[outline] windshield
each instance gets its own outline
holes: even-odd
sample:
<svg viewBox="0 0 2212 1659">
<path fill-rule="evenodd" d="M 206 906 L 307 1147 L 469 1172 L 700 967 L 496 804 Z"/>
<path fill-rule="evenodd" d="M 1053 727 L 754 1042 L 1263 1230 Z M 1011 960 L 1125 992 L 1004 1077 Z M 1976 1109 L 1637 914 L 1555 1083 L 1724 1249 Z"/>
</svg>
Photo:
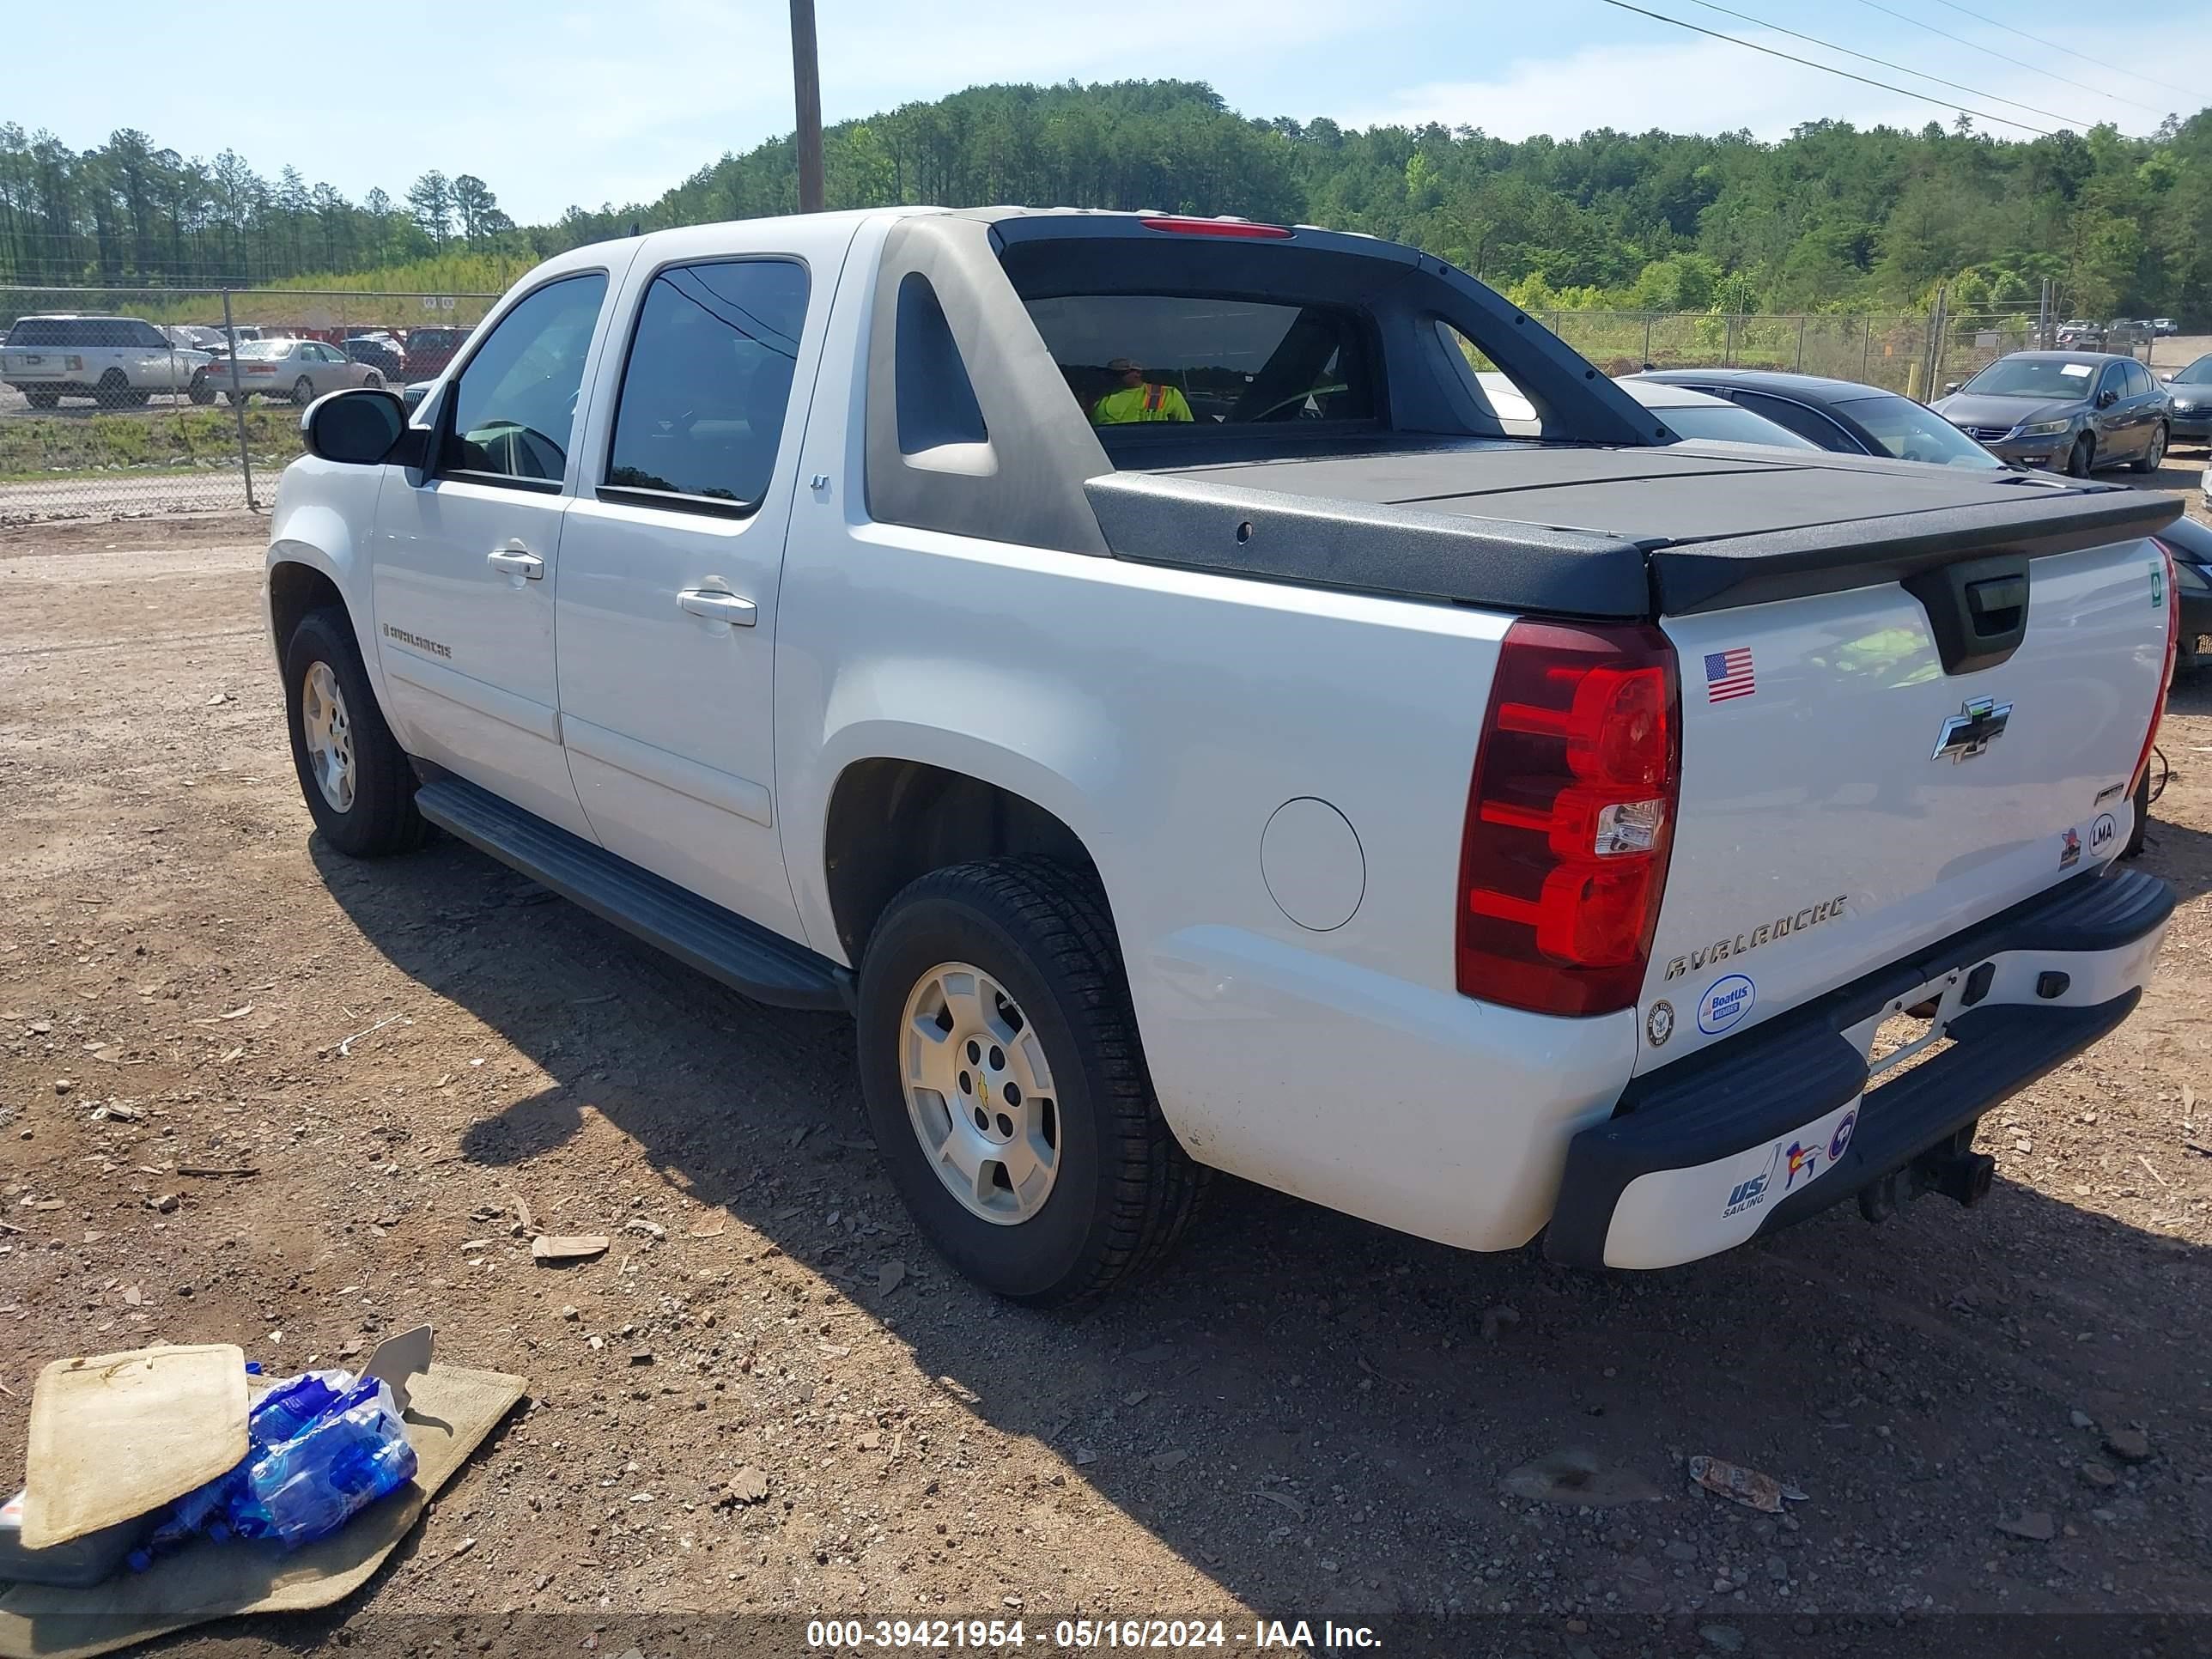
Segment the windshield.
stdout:
<svg viewBox="0 0 2212 1659">
<path fill-rule="evenodd" d="M 2180 384 L 2212 384 L 2212 353 L 2199 358 L 2166 378 L 2172 383 Z"/>
<path fill-rule="evenodd" d="M 2100 366 L 2094 362 L 2073 361 L 2059 357 L 2014 356 L 2000 360 L 1973 378 L 1962 389 L 1965 392 L 1981 395 L 2077 399 L 2087 397 Z"/>
<path fill-rule="evenodd" d="M 1887 396 L 1838 402 L 1835 408 L 1858 422 L 1893 457 L 1911 461 L 1984 469 L 2003 469 L 2004 463 L 1932 410 L 1906 398 Z"/>
<path fill-rule="evenodd" d="M 1685 439 L 1811 449 L 1818 447 L 1806 439 L 1747 410 L 1729 404 L 1662 406 L 1656 411 L 1669 428 Z"/>
</svg>

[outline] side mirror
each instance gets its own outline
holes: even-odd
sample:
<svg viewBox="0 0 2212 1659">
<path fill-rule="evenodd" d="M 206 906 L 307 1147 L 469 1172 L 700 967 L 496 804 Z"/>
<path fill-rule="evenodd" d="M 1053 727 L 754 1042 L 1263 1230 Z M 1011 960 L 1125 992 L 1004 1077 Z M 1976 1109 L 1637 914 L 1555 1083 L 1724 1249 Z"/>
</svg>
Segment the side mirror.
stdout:
<svg viewBox="0 0 2212 1659">
<path fill-rule="evenodd" d="M 400 398 L 387 389 L 361 387 L 334 392 L 313 401 L 301 416 L 301 434 L 306 451 L 319 459 L 344 465 L 377 465 L 390 458 L 407 430 L 405 414 Z"/>
<path fill-rule="evenodd" d="M 2109 388 L 2099 392 L 2094 399 L 2094 406 L 2100 409 L 2111 407 L 2118 401 L 2118 392 Z"/>
<path fill-rule="evenodd" d="M 1960 390 L 1960 382 L 1946 382 L 1944 388 L 1946 396 L 1954 394 Z"/>
</svg>

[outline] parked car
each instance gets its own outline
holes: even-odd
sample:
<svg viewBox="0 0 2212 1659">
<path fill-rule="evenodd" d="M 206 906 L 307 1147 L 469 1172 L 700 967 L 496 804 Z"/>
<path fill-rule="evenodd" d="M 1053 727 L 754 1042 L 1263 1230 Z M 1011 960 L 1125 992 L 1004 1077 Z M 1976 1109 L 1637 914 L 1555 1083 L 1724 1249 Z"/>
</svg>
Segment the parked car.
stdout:
<svg viewBox="0 0 2212 1659">
<path fill-rule="evenodd" d="M 1827 451 L 1988 471 L 2004 468 L 2008 464 L 1925 405 L 1882 388 L 1812 375 L 1743 368 L 1669 368 L 1647 371 L 1624 382 L 1660 381 L 1723 397 Z"/>
<path fill-rule="evenodd" d="M 2106 345 L 2105 331 L 2102 325 L 2087 319 L 2072 319 L 2061 325 L 2056 335 L 2057 343 L 2061 346 L 2071 345 L 2084 350 L 2103 350 Z"/>
<path fill-rule="evenodd" d="M 2185 515 L 2159 532 L 2157 536 L 2174 561 L 2179 611 L 2177 672 L 2201 667 L 2212 659 L 2212 527 Z"/>
<path fill-rule="evenodd" d="M 0 380 L 23 394 L 32 409 L 52 410 L 65 398 L 87 398 L 106 408 L 143 406 L 154 392 L 187 392 L 194 402 L 207 402 L 206 374 L 210 354 L 181 347 L 150 322 L 131 317 L 58 313 L 22 318 L 13 325 L 7 347 L 0 352 Z"/>
<path fill-rule="evenodd" d="M 2124 319 L 2116 319 L 2106 328 L 2103 349 L 2109 351 L 2120 352 L 2147 343 L 2155 337 L 2148 320 Z"/>
<path fill-rule="evenodd" d="M 2143 365 L 2130 357 L 2078 351 L 2025 351 L 2002 357 L 1933 404 L 1935 410 L 2002 458 L 2032 466 L 2057 466 L 2078 478 L 2106 465 L 2124 462 L 2141 473 L 2157 471 L 2169 441 L 2170 399 Z"/>
<path fill-rule="evenodd" d="M 2212 354 L 2206 354 L 2181 368 L 2162 376 L 2170 402 L 2169 428 L 2172 441 L 2189 441 L 2212 446 Z"/>
<path fill-rule="evenodd" d="M 1807 440 L 1721 397 L 1644 377 L 1625 377 L 1615 383 L 1645 409 L 1656 410 L 1677 434 L 1686 440 L 1759 445 L 1784 448 L 1814 448 Z M 1508 431 L 1523 430 L 1531 436 L 1541 431 L 1536 409 L 1505 374 L 1487 371 L 1477 373 L 1476 379 Z"/>
<path fill-rule="evenodd" d="M 333 346 L 308 339 L 264 339 L 240 343 L 235 356 L 236 385 L 234 389 L 231 362 L 226 362 L 216 372 L 216 383 L 228 400 L 237 404 L 258 394 L 304 405 L 326 392 L 353 387 L 382 388 L 386 383 L 382 373 L 375 368 L 354 362 Z"/>
<path fill-rule="evenodd" d="M 355 858 L 415 848 L 434 823 L 763 1002 L 852 1011 L 872 1132 L 924 1237 L 992 1291 L 1039 1304 L 1094 1296 L 1165 1253 L 1214 1166 L 1430 1239 L 1593 1267 L 1657 1267 L 1716 1253 L 1859 1193 L 1874 1216 L 1926 1189 L 1979 1200 L 1994 1167 L 1971 1143 L 1983 1115 L 2118 1024 L 2136 1004 L 2175 900 L 2151 874 L 2113 869 L 2160 708 L 2176 586 L 2153 543 L 2176 499 L 1798 449 L 1692 443 L 1496 294 L 1429 255 L 1362 235 L 1133 214 L 899 209 L 686 228 L 568 251 L 522 279 L 415 411 L 373 391 L 318 402 L 278 489 L 264 591 L 300 787 L 324 843 Z M 1505 434 L 1469 367 L 1478 350 L 1545 416 L 1540 438 Z M 1887 1017 L 1925 1006 L 1943 1051 L 1872 1052 Z M 1179 418 L 1165 386 L 1206 388 L 1218 419 Z M 1136 398 L 1084 397 L 1103 372 Z"/>
<path fill-rule="evenodd" d="M 340 344 L 341 351 L 352 361 L 374 368 L 388 380 L 403 378 L 404 372 L 404 354 L 401 343 L 388 335 L 358 335 L 347 337 Z"/>
<path fill-rule="evenodd" d="M 2154 331 L 2160 337 L 2171 336 L 2179 332 L 2179 325 L 2174 319 L 2168 318 L 2160 318 L 2153 319 Z"/>
<path fill-rule="evenodd" d="M 443 372 L 471 331 L 461 327 L 421 327 L 409 330 L 405 332 L 404 372 L 408 380 L 430 380 Z"/>
</svg>

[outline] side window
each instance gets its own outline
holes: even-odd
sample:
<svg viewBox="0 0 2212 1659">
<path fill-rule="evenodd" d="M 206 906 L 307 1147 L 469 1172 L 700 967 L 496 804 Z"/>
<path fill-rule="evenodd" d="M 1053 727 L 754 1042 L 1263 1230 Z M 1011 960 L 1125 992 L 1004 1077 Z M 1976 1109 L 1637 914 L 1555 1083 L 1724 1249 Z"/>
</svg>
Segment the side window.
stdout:
<svg viewBox="0 0 2212 1659">
<path fill-rule="evenodd" d="M 448 403 L 453 411 L 441 461 L 442 471 L 557 486 L 565 471 L 586 357 L 606 289 L 605 275 L 595 272 L 551 282 L 522 300 L 501 319 L 465 368 Z"/>
<path fill-rule="evenodd" d="M 1747 390 L 1732 388 L 1727 395 L 1740 405 L 1809 441 L 1826 451 L 1858 453 L 1862 447 L 1852 441 L 1838 425 L 1820 412 L 1795 401 Z"/>
<path fill-rule="evenodd" d="M 785 421 L 809 290 L 808 272 L 793 260 L 757 259 L 673 268 L 655 277 L 643 298 L 623 379 L 605 481 L 606 487 L 730 505 L 708 510 L 745 513 L 757 507 L 767 491 Z"/>
<path fill-rule="evenodd" d="M 167 349 L 172 343 L 161 331 L 150 324 L 137 322 L 131 325 L 135 343 L 156 349 Z"/>
<path fill-rule="evenodd" d="M 2129 394 L 2135 396 L 2146 395 L 2155 390 L 2147 371 L 2140 362 L 2131 362 L 2126 366 Z"/>
<path fill-rule="evenodd" d="M 2123 367 L 2118 364 L 2108 364 L 2099 380 L 2099 396 L 2109 392 L 2116 397 L 2125 396 L 2125 377 Z"/>
</svg>

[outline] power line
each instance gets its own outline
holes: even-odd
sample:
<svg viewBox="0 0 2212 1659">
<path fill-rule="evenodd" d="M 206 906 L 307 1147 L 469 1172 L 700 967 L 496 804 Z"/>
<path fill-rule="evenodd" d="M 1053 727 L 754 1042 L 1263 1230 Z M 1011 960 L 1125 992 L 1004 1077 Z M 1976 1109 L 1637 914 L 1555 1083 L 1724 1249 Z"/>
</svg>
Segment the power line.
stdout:
<svg viewBox="0 0 2212 1659">
<path fill-rule="evenodd" d="M 1603 0 L 1604 3 L 1708 37 L 1727 42 L 1940 107 L 1956 109 L 1964 113 L 2042 136 L 2057 136 L 2048 130 L 1971 107 L 1957 105 L 1770 47 L 1631 4 L 1626 0 Z"/>
<path fill-rule="evenodd" d="M 2156 109 L 2011 56 L 1949 32 L 1874 0 L 1860 0 L 1861 4 L 1969 48 L 2113 101 L 2118 101 L 2155 115 L 2163 113 Z"/>
<path fill-rule="evenodd" d="M 1949 9 L 1990 26 L 2002 29 L 2051 50 L 2059 52 L 2112 71 L 2194 98 L 2200 96 L 2202 91 L 2192 91 L 2094 58 L 2073 48 L 2047 40 L 1956 3 L 1952 0 L 1938 0 Z"/>
<path fill-rule="evenodd" d="M 1820 40 L 1705 0 L 1690 0 L 1705 9 L 1863 61 L 1996 101 L 2062 121 L 2073 127 L 2086 129 L 2094 123 L 1990 93 Z"/>
</svg>

